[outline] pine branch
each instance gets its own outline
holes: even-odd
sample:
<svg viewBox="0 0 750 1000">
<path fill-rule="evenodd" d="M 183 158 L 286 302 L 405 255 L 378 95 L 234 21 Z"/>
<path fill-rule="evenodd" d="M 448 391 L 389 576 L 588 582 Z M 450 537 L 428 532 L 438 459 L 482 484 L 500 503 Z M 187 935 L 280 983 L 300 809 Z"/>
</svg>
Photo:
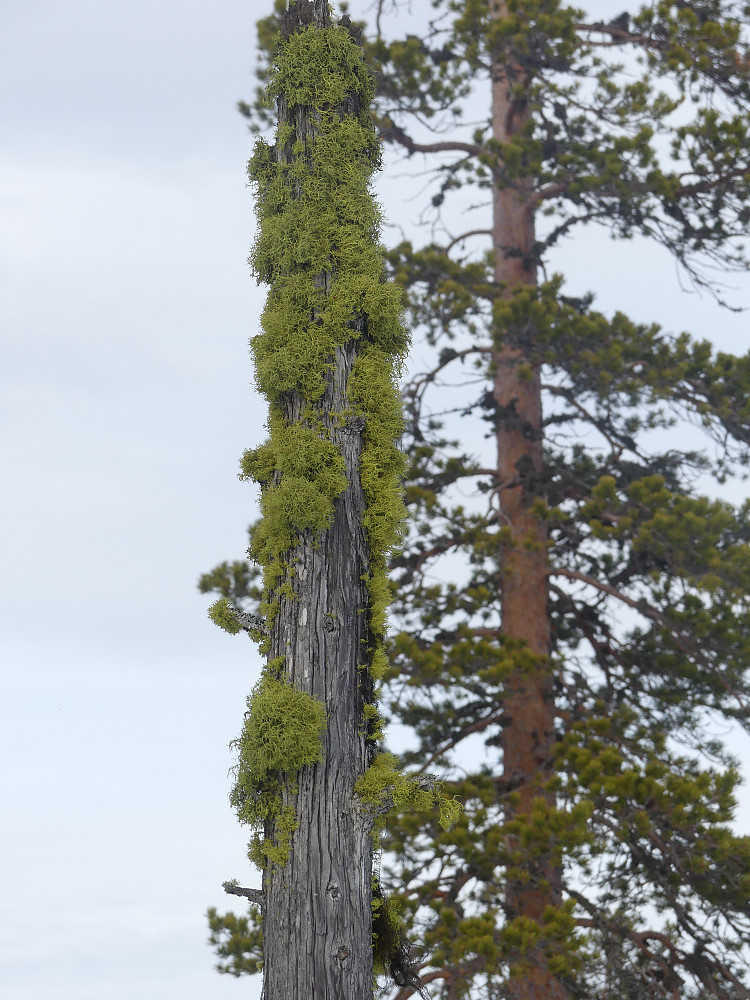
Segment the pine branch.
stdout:
<svg viewBox="0 0 750 1000">
<path fill-rule="evenodd" d="M 457 141 L 447 141 L 423 144 L 415 142 L 403 129 L 389 120 L 380 131 L 380 136 L 383 141 L 396 143 L 404 147 L 410 155 L 414 153 L 457 152 L 463 152 L 471 156 L 481 157 L 485 152 L 480 145 Z"/>
<path fill-rule="evenodd" d="M 448 254 L 454 246 L 470 237 L 479 235 L 484 236 L 492 236 L 492 229 L 475 229 L 463 233 L 451 240 L 445 248 L 444 252 Z"/>
</svg>

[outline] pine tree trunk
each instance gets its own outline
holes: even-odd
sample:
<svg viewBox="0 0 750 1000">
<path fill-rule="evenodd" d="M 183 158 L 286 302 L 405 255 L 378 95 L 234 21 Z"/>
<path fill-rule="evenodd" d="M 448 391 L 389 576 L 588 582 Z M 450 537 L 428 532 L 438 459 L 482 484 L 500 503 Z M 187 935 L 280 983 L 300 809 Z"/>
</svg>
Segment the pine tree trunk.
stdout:
<svg viewBox="0 0 750 1000">
<path fill-rule="evenodd" d="M 372 683 L 365 665 L 369 641 L 367 615 L 368 601 L 369 548 L 363 525 L 365 502 L 360 481 L 360 456 L 363 445 L 362 419 L 337 417 L 351 408 L 346 385 L 361 342 L 352 340 L 335 351 L 324 396 L 313 405 L 317 419 L 344 457 L 348 488 L 336 501 L 331 527 L 321 533 L 306 530 L 288 553 L 289 574 L 278 585 L 290 585 L 295 597 L 282 595 L 272 629 L 270 656 L 284 658 L 284 679 L 326 705 L 327 718 L 321 763 L 304 768 L 294 781 L 285 778 L 281 805 L 293 808 L 298 827 L 292 833 L 288 860 L 282 867 L 274 863 L 264 871 L 264 1000 L 370 1000 L 372 993 L 372 822 L 358 805 L 354 784 L 369 762 L 362 706 L 372 700 Z M 286 14 L 285 31 L 292 32 L 308 22 L 321 29 L 330 23 L 326 4 L 318 0 L 313 4 L 305 0 Z M 315 132 L 315 113 L 304 107 L 289 108 L 279 99 L 279 123 L 292 125 L 297 138 L 310 138 Z M 281 406 L 289 423 L 299 422 L 312 405 L 297 393 L 287 393 Z M 315 281 L 328 293 L 336 275 L 321 273 Z M 278 821 L 267 824 L 266 837 L 278 840 Z M 278 157 L 294 155 L 289 146 L 275 152 Z"/>
<path fill-rule="evenodd" d="M 502 629 L 509 638 L 525 641 L 529 651 L 548 665 L 550 650 L 550 628 L 547 599 L 548 577 L 547 535 L 545 523 L 529 509 L 539 491 L 535 485 L 542 470 L 542 418 L 540 372 L 515 330 L 496 331 L 494 393 L 497 409 L 498 476 L 503 527 L 510 529 L 511 540 L 501 548 Z M 549 775 L 554 736 L 554 707 L 551 671 L 544 665 L 539 671 L 512 675 L 506 683 L 504 711 L 508 721 L 503 731 L 504 787 L 517 789 L 518 800 L 506 809 L 506 819 L 529 816 L 536 797 L 552 805 L 555 796 L 539 786 Z M 504 295 L 510 297 L 519 286 L 536 285 L 536 266 L 532 258 L 535 237 L 534 214 L 530 199 L 531 183 L 521 178 L 510 187 L 495 187 L 493 202 L 493 241 L 496 254 L 495 281 L 506 284 Z M 505 900 L 508 918 L 526 917 L 538 922 L 547 907 L 560 903 L 559 876 L 544 859 L 518 859 L 530 878 L 527 883 L 508 877 Z M 523 70 L 498 58 L 492 65 L 492 108 L 493 138 L 504 144 L 526 126 L 530 116 L 525 98 L 510 91 L 523 81 Z M 528 972 L 513 978 L 510 994 L 518 1000 L 563 1000 L 566 994 L 555 977 L 547 970 L 543 954 L 530 954 Z M 507 16 L 507 4 L 498 1 L 492 10 L 495 17 Z M 516 838 L 509 838 L 507 846 L 512 853 L 518 849 Z"/>
</svg>

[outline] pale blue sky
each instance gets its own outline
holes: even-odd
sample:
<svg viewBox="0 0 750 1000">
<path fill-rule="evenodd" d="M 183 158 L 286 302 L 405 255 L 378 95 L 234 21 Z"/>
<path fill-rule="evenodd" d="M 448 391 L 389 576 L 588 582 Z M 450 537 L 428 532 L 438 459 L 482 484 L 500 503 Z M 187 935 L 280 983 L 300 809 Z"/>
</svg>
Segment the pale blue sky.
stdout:
<svg viewBox="0 0 750 1000">
<path fill-rule="evenodd" d="M 239 453 L 263 436 L 264 406 L 253 394 L 246 346 L 262 302 L 245 263 L 255 224 L 244 172 L 251 141 L 233 105 L 250 91 L 254 46 L 254 5 L 233 0 L 121 2 L 10 0 L 0 38 L 0 233 L 0 312 L 2 316 L 2 647 L 3 847 L 0 853 L 0 993 L 8 1000 L 146 1000 L 254 997 L 258 985 L 217 976 L 206 940 L 205 907 L 223 903 L 222 879 L 251 877 L 244 856 L 246 837 L 228 806 L 229 741 L 237 733 L 258 661 L 249 639 L 226 637 L 208 622 L 195 579 L 222 558 L 242 555 L 254 492 L 236 480 Z"/>
<path fill-rule="evenodd" d="M 206 939 L 205 907 L 224 903 L 220 883 L 226 877 L 254 881 L 244 855 L 246 838 L 228 807 L 230 752 L 259 663 L 249 640 L 226 637 L 209 623 L 194 581 L 217 561 L 241 555 L 255 494 L 236 479 L 238 455 L 262 437 L 265 406 L 253 393 L 247 348 L 262 302 L 245 263 L 255 224 L 244 172 L 251 141 L 233 105 L 250 92 L 255 20 L 265 7 L 238 0 L 112 0 L 6 0 L 0 42 L 0 313 L 3 361 L 0 367 L 2 578 L 0 651 L 3 833 L 0 859 L 0 991 L 5 1000 L 201 1000 L 259 996 L 259 984 L 217 976 Z M 667 256 L 634 243 L 619 247 L 597 231 L 563 245 L 552 265 L 569 274 L 571 294 L 596 289 L 598 306 L 715 338 L 724 347 L 743 352 L 749 348 L 748 318 L 720 311 L 709 297 L 682 293 Z M 404 180 L 381 183 L 386 209 L 401 221 L 416 218 L 420 202 L 400 203 Z M 737 304 L 750 305 L 750 281 L 735 279 Z M 620 2 L 599 4 L 603 16 L 619 13 Z"/>
</svg>

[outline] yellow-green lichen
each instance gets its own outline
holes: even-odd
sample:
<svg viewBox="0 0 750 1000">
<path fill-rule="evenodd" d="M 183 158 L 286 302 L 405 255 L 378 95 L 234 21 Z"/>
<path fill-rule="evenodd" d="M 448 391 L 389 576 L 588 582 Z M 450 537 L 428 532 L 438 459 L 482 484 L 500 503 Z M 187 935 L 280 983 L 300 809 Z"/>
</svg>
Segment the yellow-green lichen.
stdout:
<svg viewBox="0 0 750 1000">
<path fill-rule="evenodd" d="M 348 393 L 355 407 L 365 416 L 364 443 L 360 468 L 361 481 L 367 504 L 364 521 L 372 553 L 371 573 L 369 583 L 371 629 L 379 638 L 385 634 L 387 606 L 392 598 L 386 574 L 386 555 L 400 539 L 405 512 L 401 482 L 405 469 L 405 457 L 395 445 L 403 430 L 401 406 L 396 380 L 400 359 L 390 356 L 378 345 L 367 343 L 359 354 L 349 380 Z"/>
<path fill-rule="evenodd" d="M 376 755 L 367 771 L 356 781 L 355 789 L 362 803 L 373 808 L 376 812 L 382 814 L 392 809 L 401 812 L 432 812 L 436 807 L 439 811 L 439 823 L 443 829 L 448 830 L 456 823 L 463 810 L 459 802 L 442 794 L 442 782 L 428 783 L 422 778 L 406 774 L 402 770 L 395 755 L 388 752 L 383 752 Z"/>
<path fill-rule="evenodd" d="M 395 444 L 403 429 L 397 379 L 409 341 L 401 321 L 402 292 L 384 279 L 384 251 L 379 242 L 381 215 L 371 191 L 371 175 L 379 162 L 379 147 L 370 108 L 375 89 L 361 51 L 343 26 L 309 27 L 281 40 L 268 92 L 285 109 L 272 146 L 260 139 L 248 168 L 256 194 L 259 232 L 249 261 L 257 278 L 271 285 L 259 333 L 251 341 L 257 386 L 270 402 L 269 440 L 243 456 L 240 476 L 260 482 L 262 519 L 252 533 L 250 555 L 263 567 L 265 597 L 260 609 L 271 629 L 283 592 L 292 593 L 295 548 L 303 531 L 322 532 L 330 526 L 336 500 L 347 490 L 346 465 L 328 430 L 361 417 L 364 429 L 359 474 L 365 499 L 364 526 L 369 544 L 368 618 L 372 640 L 366 656 L 373 678 L 381 677 L 388 667 L 383 642 L 391 593 L 386 574 L 388 553 L 397 541 L 405 511 L 401 494 L 404 460 Z M 238 744 L 240 760 L 233 800 L 242 819 L 259 830 L 250 852 L 257 861 L 276 862 L 287 853 L 294 818 L 287 805 L 288 778 L 320 757 L 320 737 L 325 721 L 324 707 L 267 671 L 249 701 L 249 712 Z M 341 412 L 330 412 L 321 402 L 339 348 L 352 340 L 360 341 Z M 402 807 L 408 799 L 430 808 L 440 800 L 391 768 L 390 791 Z M 262 840 L 259 828 L 273 826 L 273 843 Z M 294 393 L 298 400 L 296 422 L 287 420 Z M 373 737 L 379 730 L 378 720 L 362 719 Z M 362 778 L 365 794 L 373 782 Z"/>
<path fill-rule="evenodd" d="M 380 642 L 373 652 L 370 669 L 370 673 L 374 681 L 378 682 L 382 681 L 388 669 L 389 663 L 388 657 L 383 646 Z"/>
<path fill-rule="evenodd" d="M 259 830 L 269 820 L 274 820 L 274 840 L 269 842 L 257 835 L 253 839 L 250 850 L 252 859 L 261 858 L 280 864 L 288 852 L 291 834 L 295 828 L 294 807 L 281 807 L 281 779 L 294 779 L 303 767 L 320 761 L 322 757 L 321 739 L 326 725 L 325 707 L 322 703 L 275 675 L 283 665 L 283 659 L 277 658 L 269 662 L 260 681 L 248 699 L 248 710 L 242 732 L 236 743 L 238 754 L 237 778 L 230 797 L 241 821 Z"/>
<path fill-rule="evenodd" d="M 382 642 L 391 594 L 386 575 L 387 555 L 398 538 L 405 511 L 401 494 L 404 460 L 395 444 L 403 429 L 397 377 L 409 342 L 401 322 L 402 292 L 384 279 L 384 252 L 379 243 L 381 217 L 369 183 L 378 158 L 378 143 L 369 108 L 375 89 L 360 50 L 343 27 L 334 25 L 324 29 L 307 28 L 282 41 L 269 89 L 271 96 L 281 95 L 289 114 L 278 127 L 273 147 L 260 139 L 248 169 L 257 194 L 259 234 L 249 260 L 258 279 L 271 284 L 260 332 L 252 341 L 257 385 L 271 403 L 270 440 L 243 457 L 241 476 L 261 482 L 263 519 L 253 534 L 251 554 L 263 567 L 270 612 L 274 591 L 289 572 L 284 559 L 303 529 L 323 530 L 329 526 L 335 500 L 346 488 L 343 462 L 315 415 L 338 347 L 353 339 L 362 341 L 347 387 L 350 410 L 327 417 L 341 422 L 352 413 L 364 418 L 364 442 L 359 471 L 366 504 L 364 520 L 370 549 L 369 622 L 374 641 L 369 654 L 374 674 L 384 673 Z M 280 415 L 282 401 L 293 391 L 307 401 L 301 423 L 288 425 Z M 315 127 L 298 136 L 294 108 L 304 106 Z M 336 109 L 346 101 L 354 113 L 343 114 Z"/>
<path fill-rule="evenodd" d="M 364 63 L 361 50 L 354 42 L 346 28 L 336 25 L 321 29 L 310 26 L 287 39 L 278 52 L 274 73 L 268 86 L 269 93 L 274 96 L 281 90 L 290 105 L 299 105 L 320 109 L 341 105 L 354 92 L 359 98 L 359 113 L 356 120 L 364 128 L 372 128 L 370 117 L 370 105 L 375 93 L 374 82 Z"/>
<path fill-rule="evenodd" d="M 217 625 L 225 631 L 231 634 L 237 634 L 242 628 L 238 620 L 232 612 L 230 602 L 225 598 L 221 598 L 208 608 L 208 617 Z"/>
<path fill-rule="evenodd" d="M 249 167 L 249 176 L 257 191 L 260 231 L 249 260 L 258 279 L 272 284 L 261 322 L 262 332 L 252 340 L 258 386 L 271 399 L 277 399 L 281 393 L 296 390 L 309 400 L 318 399 L 324 390 L 326 373 L 336 346 L 362 335 L 352 324 L 353 317 L 367 316 L 367 338 L 390 353 L 403 354 L 407 342 L 401 322 L 401 290 L 383 280 L 383 250 L 378 241 L 381 216 L 369 186 L 377 144 L 369 107 L 373 88 L 359 50 L 344 30 L 336 26 L 325 29 L 309 29 L 296 35 L 283 47 L 273 84 L 290 105 L 305 104 L 317 110 L 314 135 L 298 138 L 293 148 L 284 148 L 288 125 L 277 132 L 275 148 L 260 139 Z M 353 94 L 364 111 L 356 117 L 338 114 L 328 98 L 333 93 Z M 299 72 L 314 65 L 316 86 L 300 85 Z M 325 272 L 334 277 L 327 289 L 319 277 Z"/>
<path fill-rule="evenodd" d="M 251 555 L 263 566 L 271 568 L 294 543 L 297 533 L 309 529 L 320 531 L 329 526 L 336 498 L 347 490 L 344 458 L 321 428 L 300 423 L 288 423 L 276 412 L 270 419 L 271 437 L 269 442 L 252 451 L 246 451 L 241 461 L 240 478 L 253 478 L 265 484 L 260 501 L 262 518 L 253 533 Z"/>
<path fill-rule="evenodd" d="M 256 833 L 251 839 L 248 851 L 248 859 L 260 869 L 275 864 L 282 867 L 287 863 L 291 846 L 291 838 L 298 825 L 294 808 L 290 804 L 280 809 L 276 815 L 274 829 L 275 839 L 265 838 Z"/>
<path fill-rule="evenodd" d="M 248 700 L 248 712 L 239 743 L 239 767 L 238 784 L 242 783 L 247 789 L 264 787 L 272 776 L 279 771 L 294 775 L 305 765 L 318 762 L 322 757 L 321 736 L 325 729 L 326 715 L 323 704 L 285 681 L 264 675 Z"/>
</svg>

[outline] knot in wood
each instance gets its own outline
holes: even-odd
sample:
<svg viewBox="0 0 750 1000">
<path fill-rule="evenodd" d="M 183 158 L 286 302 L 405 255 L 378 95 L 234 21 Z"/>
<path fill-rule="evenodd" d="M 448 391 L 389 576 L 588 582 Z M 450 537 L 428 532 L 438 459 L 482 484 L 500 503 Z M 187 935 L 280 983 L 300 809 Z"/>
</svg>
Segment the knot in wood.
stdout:
<svg viewBox="0 0 750 1000">
<path fill-rule="evenodd" d="M 336 960 L 340 963 L 343 964 L 348 957 L 349 957 L 351 953 L 349 949 L 344 946 L 340 946 L 336 952 L 335 955 Z"/>
</svg>

